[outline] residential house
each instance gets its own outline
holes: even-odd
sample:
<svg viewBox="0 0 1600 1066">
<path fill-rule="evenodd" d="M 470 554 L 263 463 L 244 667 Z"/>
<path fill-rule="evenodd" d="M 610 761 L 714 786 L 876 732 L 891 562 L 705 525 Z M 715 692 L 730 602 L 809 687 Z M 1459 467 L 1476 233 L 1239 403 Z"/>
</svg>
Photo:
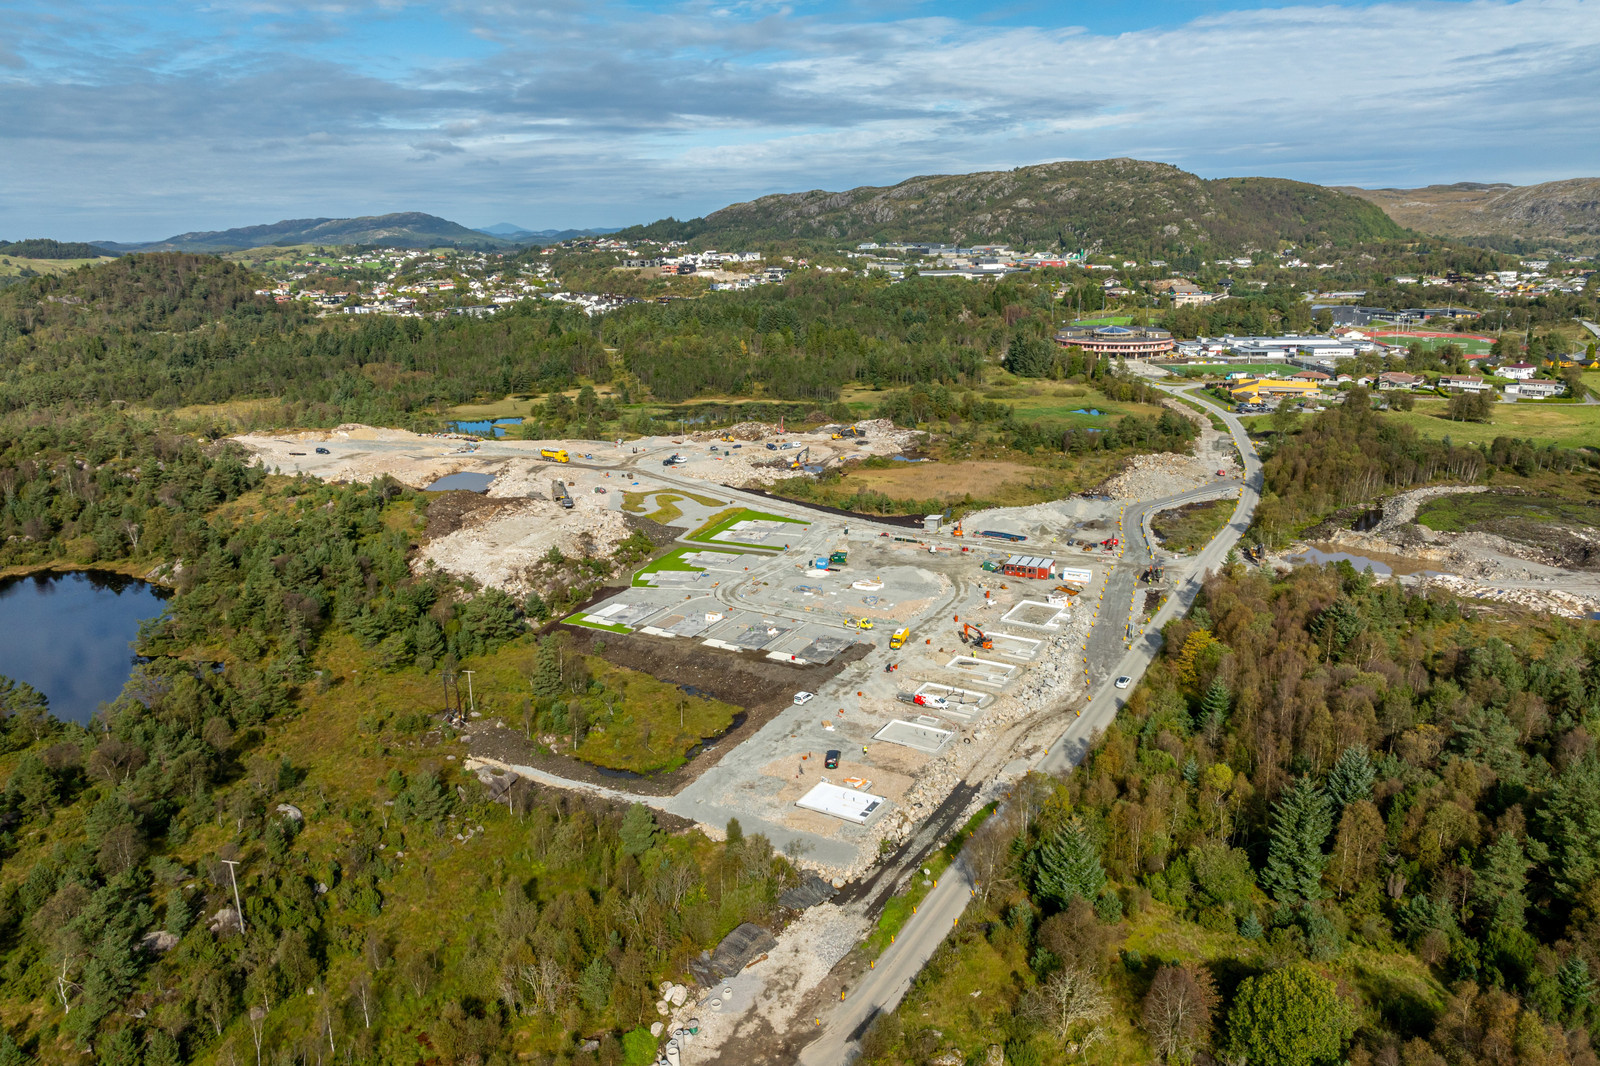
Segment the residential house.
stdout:
<svg viewBox="0 0 1600 1066">
<path fill-rule="evenodd" d="M 1514 363 L 1500 366 L 1497 372 L 1499 376 L 1519 381 L 1524 381 L 1532 379 L 1537 369 L 1533 364 L 1525 363 Z"/>
<path fill-rule="evenodd" d="M 1472 375 L 1443 375 L 1438 380 L 1439 388 L 1450 391 L 1479 393 L 1490 391 L 1491 387 L 1482 376 Z"/>
<path fill-rule="evenodd" d="M 1406 390 L 1413 389 L 1425 383 L 1425 379 L 1419 375 L 1400 372 L 1385 372 L 1378 375 L 1378 387 L 1380 391 L 1384 391 L 1402 389 Z"/>
<path fill-rule="evenodd" d="M 1566 391 L 1566 386 L 1563 382 L 1548 380 L 1521 381 L 1504 387 L 1505 396 L 1519 398 L 1540 399 L 1563 395 Z"/>
</svg>

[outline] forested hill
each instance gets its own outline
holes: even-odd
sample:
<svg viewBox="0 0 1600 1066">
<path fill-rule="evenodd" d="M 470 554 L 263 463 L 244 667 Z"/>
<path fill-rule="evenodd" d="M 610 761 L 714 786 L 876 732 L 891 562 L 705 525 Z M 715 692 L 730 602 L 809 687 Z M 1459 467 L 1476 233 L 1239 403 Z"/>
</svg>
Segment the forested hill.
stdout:
<svg viewBox="0 0 1600 1066">
<path fill-rule="evenodd" d="M 242 313 L 252 316 L 283 314 L 272 299 L 255 295 L 267 282 L 243 266 L 208 256 L 169 253 L 127 256 L 99 266 L 82 268 L 63 275 L 39 277 L 0 293 L 0 342 L 37 334 L 35 341 L 71 333 L 109 334 L 155 330 L 183 332 Z"/>
<path fill-rule="evenodd" d="M 92 259 L 119 254 L 95 245 L 79 242 L 62 242 L 51 239 L 37 238 L 10 242 L 0 241 L 0 254 L 25 258 L 55 260 L 82 259 Z"/>
<path fill-rule="evenodd" d="M 1372 203 L 1319 186 L 1272 178 L 1203 179 L 1167 164 L 1128 159 L 1059 162 L 999 172 L 913 178 L 893 186 L 775 195 L 731 206 L 685 223 L 670 219 L 620 232 L 619 236 L 689 239 L 712 245 L 790 238 L 860 241 L 924 240 L 962 244 L 1007 243 L 1018 246 L 1076 248 L 1102 244 L 1126 253 L 1175 255 L 1205 249 L 1235 251 L 1250 247 L 1274 248 L 1278 241 L 1350 241 L 1401 236 L 1405 232 Z"/>
<path fill-rule="evenodd" d="M 162 241 L 133 244 L 102 242 L 103 246 L 120 251 L 221 251 L 274 245 L 321 244 L 332 246 L 375 244 L 397 247 L 429 247 L 448 246 L 488 249 L 512 248 L 516 243 L 470 229 L 449 220 L 421 212 L 404 212 L 375 216 L 298 219 L 218 231 L 198 231 L 179 234 Z"/>
</svg>

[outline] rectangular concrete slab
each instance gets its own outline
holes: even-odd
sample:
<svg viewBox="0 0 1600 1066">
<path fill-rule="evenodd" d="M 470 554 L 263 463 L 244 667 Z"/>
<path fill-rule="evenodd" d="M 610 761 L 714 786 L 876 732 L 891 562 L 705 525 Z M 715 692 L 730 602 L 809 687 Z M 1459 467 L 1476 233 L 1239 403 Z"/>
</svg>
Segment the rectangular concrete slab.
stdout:
<svg viewBox="0 0 1600 1066">
<path fill-rule="evenodd" d="M 886 798 L 824 782 L 818 784 L 796 802 L 797 806 L 832 816 L 857 824 L 864 824 L 887 803 Z"/>
<path fill-rule="evenodd" d="M 930 754 L 938 752 L 954 735 L 953 731 L 941 729 L 921 721 L 913 722 L 895 719 L 884 726 L 874 735 L 874 739 L 902 745 Z"/>
</svg>

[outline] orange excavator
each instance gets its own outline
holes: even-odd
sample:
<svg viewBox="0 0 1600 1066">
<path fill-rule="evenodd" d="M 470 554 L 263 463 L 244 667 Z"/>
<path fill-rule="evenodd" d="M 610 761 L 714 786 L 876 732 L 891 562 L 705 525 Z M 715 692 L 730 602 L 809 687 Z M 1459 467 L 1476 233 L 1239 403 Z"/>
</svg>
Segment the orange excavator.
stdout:
<svg viewBox="0 0 1600 1066">
<path fill-rule="evenodd" d="M 986 650 L 992 650 L 993 646 L 992 640 L 985 635 L 981 630 L 969 623 L 964 623 L 959 637 L 962 643 Z"/>
</svg>

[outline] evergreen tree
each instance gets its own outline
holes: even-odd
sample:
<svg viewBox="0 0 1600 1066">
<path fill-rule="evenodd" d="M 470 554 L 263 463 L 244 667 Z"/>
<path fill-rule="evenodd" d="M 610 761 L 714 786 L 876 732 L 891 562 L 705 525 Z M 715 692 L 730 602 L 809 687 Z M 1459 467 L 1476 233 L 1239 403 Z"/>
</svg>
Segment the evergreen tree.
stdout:
<svg viewBox="0 0 1600 1066">
<path fill-rule="evenodd" d="M 1246 916 L 1239 926 L 1240 935 L 1246 939 L 1253 940 L 1260 939 L 1264 933 L 1263 925 L 1256 913 L 1252 910 Z"/>
<path fill-rule="evenodd" d="M 1063 824 L 1041 839 L 1026 856 L 1025 868 L 1037 896 L 1063 910 L 1076 897 L 1094 903 L 1107 881 L 1095 846 L 1081 826 L 1074 821 Z"/>
<path fill-rule="evenodd" d="M 1586 961 L 1582 956 L 1575 953 L 1567 958 L 1557 970 L 1557 984 L 1563 1001 L 1573 1018 L 1580 1017 L 1592 1003 L 1595 989 L 1595 985 Z"/>
<path fill-rule="evenodd" d="M 1341 810 L 1355 802 L 1366 800 L 1371 797 L 1375 774 L 1366 748 L 1362 746 L 1353 746 L 1345 749 L 1330 772 L 1328 777 L 1327 790 L 1336 807 Z"/>
<path fill-rule="evenodd" d="M 1227 687 L 1220 679 L 1214 679 L 1202 699 L 1199 716 L 1201 729 L 1209 733 L 1219 733 L 1224 725 L 1231 706 L 1231 697 Z"/>
<path fill-rule="evenodd" d="M 414 627 L 413 640 L 415 651 L 415 660 L 419 668 L 425 671 L 431 670 L 433 666 L 444 653 L 445 647 L 444 636 L 439 626 L 430 617 L 422 617 Z"/>
<path fill-rule="evenodd" d="M 1531 865 L 1526 858 L 1521 844 L 1511 832 L 1502 832 L 1485 851 L 1477 873 L 1475 892 L 1478 901 L 1490 914 L 1493 925 L 1514 929 L 1522 929 L 1528 903 L 1526 893 L 1526 874 Z"/>
<path fill-rule="evenodd" d="M 193 919 L 193 912 L 181 888 L 173 888 L 166 895 L 166 916 L 165 927 L 166 931 L 180 937 L 186 932 Z"/>
<path fill-rule="evenodd" d="M 21 1049 L 8 1033 L 0 1032 L 0 1066 L 30 1066 L 35 1060 Z"/>
<path fill-rule="evenodd" d="M 1558 892 L 1569 899 L 1575 898 L 1600 877 L 1600 759 L 1591 753 L 1569 765 L 1556 780 L 1548 795 L 1540 818 L 1552 852 L 1550 865 L 1551 883 Z"/>
<path fill-rule="evenodd" d="M 624 851 L 628 854 L 638 856 L 643 854 L 655 845 L 659 832 L 654 815 L 648 807 L 641 803 L 635 802 L 629 806 L 623 817 L 619 832 Z"/>
<path fill-rule="evenodd" d="M 1286 790 L 1275 806 L 1267 863 L 1261 877 L 1262 884 L 1279 903 L 1317 900 L 1321 895 L 1320 880 L 1327 858 L 1321 849 L 1332 828 L 1332 806 L 1326 793 L 1307 775 L 1300 778 Z"/>
<path fill-rule="evenodd" d="M 540 640 L 538 653 L 532 685 L 533 691 L 536 696 L 548 698 L 560 695 L 562 691 L 562 683 L 559 650 L 553 637 L 546 637 Z"/>
</svg>

